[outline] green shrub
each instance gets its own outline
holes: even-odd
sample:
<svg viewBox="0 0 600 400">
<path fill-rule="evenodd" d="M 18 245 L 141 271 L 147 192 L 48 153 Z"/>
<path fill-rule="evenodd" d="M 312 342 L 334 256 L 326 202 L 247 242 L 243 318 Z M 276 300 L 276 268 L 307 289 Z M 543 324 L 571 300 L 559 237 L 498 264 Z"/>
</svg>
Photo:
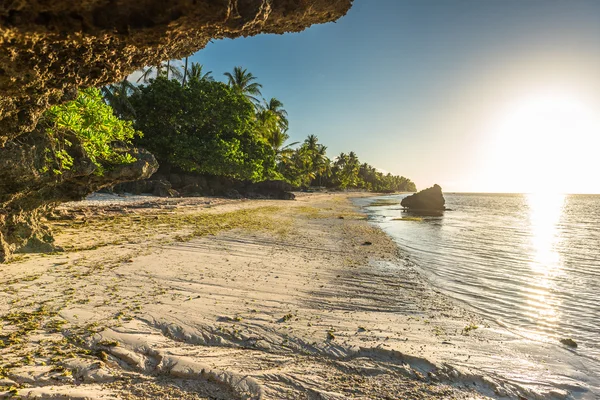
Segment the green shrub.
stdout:
<svg viewBox="0 0 600 400">
<path fill-rule="evenodd" d="M 51 147 L 46 150 L 46 165 L 42 171 L 59 175 L 73 167 L 74 159 L 72 155 L 77 145 L 81 146 L 85 154 L 97 168 L 95 173 L 101 175 L 108 166 L 130 163 L 136 159 L 125 151 L 132 145 L 133 138 L 142 134 L 134 129 L 131 122 L 121 120 L 114 115 L 111 107 L 105 103 L 99 89 L 91 88 L 80 91 L 75 100 L 51 107 L 44 115 L 42 122 L 46 133 L 51 143 Z"/>
</svg>

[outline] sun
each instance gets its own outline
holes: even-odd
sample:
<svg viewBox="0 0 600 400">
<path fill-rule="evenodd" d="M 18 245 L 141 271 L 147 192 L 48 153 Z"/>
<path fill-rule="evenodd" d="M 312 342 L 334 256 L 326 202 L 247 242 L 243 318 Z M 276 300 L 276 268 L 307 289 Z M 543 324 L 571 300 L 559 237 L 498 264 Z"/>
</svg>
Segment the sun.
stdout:
<svg viewBox="0 0 600 400">
<path fill-rule="evenodd" d="M 494 119 L 487 133 L 489 139 L 482 150 L 484 154 L 480 178 L 497 191 L 535 193 L 545 192 L 564 193 L 600 193 L 600 186 L 595 178 L 600 166 L 600 109 L 593 107 L 593 103 L 570 93 L 551 91 L 545 91 L 522 97 L 511 103 Z"/>
</svg>

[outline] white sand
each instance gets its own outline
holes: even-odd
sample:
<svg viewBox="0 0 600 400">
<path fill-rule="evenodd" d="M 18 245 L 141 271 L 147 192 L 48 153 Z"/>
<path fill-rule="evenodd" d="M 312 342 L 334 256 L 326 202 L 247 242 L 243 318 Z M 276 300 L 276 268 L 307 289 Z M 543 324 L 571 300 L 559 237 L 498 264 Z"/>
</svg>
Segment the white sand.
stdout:
<svg viewBox="0 0 600 400">
<path fill-rule="evenodd" d="M 497 349 L 499 342 L 519 340 L 507 332 L 485 327 L 485 323 L 433 291 L 406 262 L 390 239 L 359 215 L 344 195 L 317 194 L 300 196 L 295 202 L 183 200 L 141 208 L 135 201 L 118 207 L 109 199 L 77 204 L 62 209 L 62 215 L 74 218 L 52 222 L 58 231 L 57 244 L 69 250 L 48 256 L 32 255 L 0 267 L 4 291 L 0 293 L 0 312 L 3 316 L 0 385 L 11 386 L 20 394 L 46 398 L 217 399 L 322 399 L 481 398 L 502 396 L 536 398 L 547 396 L 564 397 L 566 393 L 548 388 L 524 388 L 494 375 L 490 353 L 510 363 L 510 353 Z M 473 362 L 461 362 L 481 356 L 481 369 L 472 369 Z M 219 222 L 208 229 L 207 214 Z M 464 327 L 478 326 L 467 334 Z"/>
</svg>

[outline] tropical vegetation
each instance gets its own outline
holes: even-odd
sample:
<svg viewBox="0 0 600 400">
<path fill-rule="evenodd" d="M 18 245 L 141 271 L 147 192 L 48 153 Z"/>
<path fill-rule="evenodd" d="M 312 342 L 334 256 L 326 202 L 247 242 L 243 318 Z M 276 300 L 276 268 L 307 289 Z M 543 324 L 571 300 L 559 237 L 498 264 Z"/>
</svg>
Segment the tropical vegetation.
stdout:
<svg viewBox="0 0 600 400">
<path fill-rule="evenodd" d="M 141 136 L 141 132 L 135 130 L 131 121 L 119 119 L 133 114 L 124 111 L 130 108 L 123 106 L 123 98 L 127 96 L 124 83 L 106 89 L 104 98 L 99 89 L 91 88 L 80 91 L 76 99 L 62 105 L 55 105 L 45 112 L 40 124 L 49 141 L 49 146 L 46 150 L 45 159 L 45 164 L 41 172 L 62 175 L 64 171 L 70 170 L 73 166 L 74 159 L 72 154 L 82 149 L 95 168 L 95 173 L 100 175 L 108 168 L 115 165 L 130 163 L 136 160 L 128 151 L 134 139 Z M 111 99 L 113 106 L 112 108 L 105 103 L 103 99 Z"/>
<path fill-rule="evenodd" d="M 405 177 L 385 174 L 368 164 L 360 161 L 356 153 L 352 151 L 329 158 L 326 145 L 320 143 L 317 135 L 309 135 L 304 141 L 289 143 L 290 123 L 283 102 L 277 98 L 264 99 L 258 78 L 245 68 L 237 67 L 224 74 L 225 82 L 215 80 L 211 71 L 205 71 L 202 65 L 186 60 L 180 68 L 173 61 L 144 69 L 138 82 L 133 83 L 127 80 L 102 88 L 103 99 L 112 109 L 114 118 L 122 122 L 127 134 L 118 140 L 134 143 L 152 152 L 163 167 L 173 168 L 182 172 L 227 177 L 255 182 L 272 179 L 284 180 L 299 188 L 320 187 L 334 189 L 360 189 L 379 192 L 416 191 L 415 184 Z M 99 96 L 99 92 L 84 91 L 82 96 Z M 144 134 L 134 138 L 134 131 L 139 131 Z M 114 141 L 114 134 L 109 142 Z"/>
</svg>

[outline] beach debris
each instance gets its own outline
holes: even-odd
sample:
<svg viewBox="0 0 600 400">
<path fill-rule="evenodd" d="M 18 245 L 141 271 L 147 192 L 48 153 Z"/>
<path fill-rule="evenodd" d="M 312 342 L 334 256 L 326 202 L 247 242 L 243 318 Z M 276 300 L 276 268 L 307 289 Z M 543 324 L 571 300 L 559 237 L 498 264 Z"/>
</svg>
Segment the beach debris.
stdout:
<svg viewBox="0 0 600 400">
<path fill-rule="evenodd" d="M 101 346 L 110 347 L 115 347 L 119 346 L 119 342 L 117 341 L 104 339 L 98 342 L 97 345 Z"/>
<path fill-rule="evenodd" d="M 287 322 L 291 320 L 294 316 L 293 314 L 289 313 L 285 315 L 277 322 Z"/>
<path fill-rule="evenodd" d="M 218 322 L 239 322 L 243 319 L 242 318 L 238 316 L 230 317 L 232 316 L 228 316 L 224 315 L 226 316 L 219 316 L 217 319 Z"/>
<path fill-rule="evenodd" d="M 365 246 L 369 246 L 373 244 L 373 243 L 369 241 L 366 241 L 361 245 Z"/>
<path fill-rule="evenodd" d="M 562 338 L 564 339 L 560 339 L 560 343 L 567 346 L 574 348 L 577 348 L 578 346 L 578 345 L 573 339 L 569 338 Z"/>
<path fill-rule="evenodd" d="M 335 340 L 336 336 L 334 334 L 334 329 L 333 331 L 332 329 L 327 331 L 327 339 L 331 341 L 331 340 Z"/>
<path fill-rule="evenodd" d="M 470 323 L 470 324 L 464 327 L 461 333 L 462 335 L 467 336 L 468 336 L 471 331 L 478 329 L 478 326 L 472 323 Z"/>
</svg>

